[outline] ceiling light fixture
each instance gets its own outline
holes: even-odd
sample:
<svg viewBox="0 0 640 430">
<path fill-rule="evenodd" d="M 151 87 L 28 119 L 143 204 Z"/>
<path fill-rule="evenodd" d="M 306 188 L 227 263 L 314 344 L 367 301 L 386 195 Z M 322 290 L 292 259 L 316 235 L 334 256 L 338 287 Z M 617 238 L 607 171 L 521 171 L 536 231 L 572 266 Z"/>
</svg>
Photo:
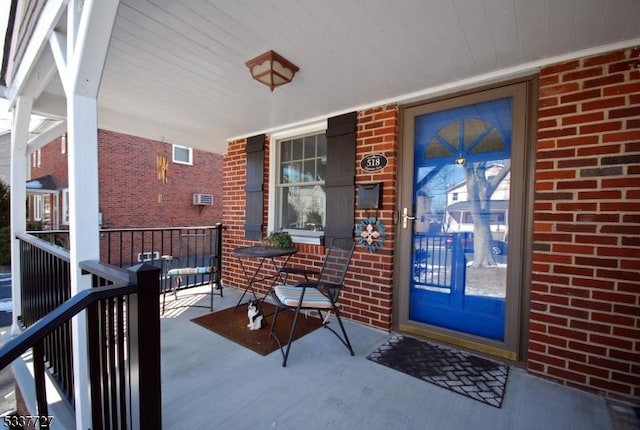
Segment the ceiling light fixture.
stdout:
<svg viewBox="0 0 640 430">
<path fill-rule="evenodd" d="M 466 162 L 466 159 L 461 155 L 459 155 L 459 157 L 455 159 L 455 164 L 460 167 L 464 166 Z"/>
<path fill-rule="evenodd" d="M 245 63 L 250 70 L 252 77 L 258 81 L 268 86 L 272 91 L 277 87 L 291 81 L 299 68 L 272 50 L 270 50 L 250 60 Z"/>
</svg>

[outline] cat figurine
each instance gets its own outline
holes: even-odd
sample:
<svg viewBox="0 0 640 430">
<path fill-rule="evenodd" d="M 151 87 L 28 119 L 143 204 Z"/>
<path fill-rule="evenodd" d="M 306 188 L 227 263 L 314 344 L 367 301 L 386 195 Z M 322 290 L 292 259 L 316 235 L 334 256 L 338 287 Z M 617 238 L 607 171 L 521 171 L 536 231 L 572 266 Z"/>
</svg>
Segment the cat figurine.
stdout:
<svg viewBox="0 0 640 430">
<path fill-rule="evenodd" d="M 264 318 L 262 313 L 257 302 L 255 301 L 251 301 L 248 306 L 248 314 L 249 324 L 246 326 L 251 330 L 259 330 L 262 326 Z"/>
</svg>

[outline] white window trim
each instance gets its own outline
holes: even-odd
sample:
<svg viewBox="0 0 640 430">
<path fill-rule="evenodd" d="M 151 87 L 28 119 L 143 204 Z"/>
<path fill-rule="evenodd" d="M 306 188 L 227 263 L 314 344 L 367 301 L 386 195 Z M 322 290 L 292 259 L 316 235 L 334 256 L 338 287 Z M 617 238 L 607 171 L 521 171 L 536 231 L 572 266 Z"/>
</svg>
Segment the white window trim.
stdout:
<svg viewBox="0 0 640 430">
<path fill-rule="evenodd" d="M 69 189 L 67 188 L 62 190 L 62 205 L 61 224 L 65 225 L 69 225 L 69 210 L 68 206 L 69 202 Z"/>
<path fill-rule="evenodd" d="M 38 149 L 31 153 L 31 157 L 32 165 L 33 168 L 37 168 L 41 167 L 41 151 L 42 150 Z"/>
<path fill-rule="evenodd" d="M 33 200 L 34 204 L 33 213 L 34 221 L 42 221 L 43 217 L 43 196 L 40 194 L 35 194 Z"/>
<path fill-rule="evenodd" d="M 276 196 L 276 178 L 278 170 L 277 161 L 278 163 L 277 145 L 277 141 L 289 138 L 326 131 L 327 127 L 327 120 L 323 120 L 299 127 L 286 130 L 270 135 L 269 140 L 269 196 Z M 269 198 L 268 207 L 268 211 L 267 234 L 275 230 L 275 216 L 276 210 L 275 206 L 276 198 Z M 321 236 L 300 236 L 292 235 L 292 238 L 295 243 L 320 244 L 321 240 Z"/>
<path fill-rule="evenodd" d="M 172 159 L 173 163 L 178 164 L 189 165 L 193 165 L 193 149 L 190 147 L 182 145 L 172 144 Z M 187 162 L 175 159 L 175 148 L 179 148 L 188 150 L 189 154 L 189 161 Z"/>
</svg>

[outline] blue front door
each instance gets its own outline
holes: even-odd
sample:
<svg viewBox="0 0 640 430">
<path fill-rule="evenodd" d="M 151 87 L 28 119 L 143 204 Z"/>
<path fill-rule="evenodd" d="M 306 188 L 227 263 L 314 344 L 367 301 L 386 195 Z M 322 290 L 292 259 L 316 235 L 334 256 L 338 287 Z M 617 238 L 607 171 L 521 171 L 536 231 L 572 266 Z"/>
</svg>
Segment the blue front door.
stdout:
<svg viewBox="0 0 640 430">
<path fill-rule="evenodd" d="M 507 97 L 416 116 L 413 125 L 414 142 L 413 215 L 412 255 L 409 300 L 409 319 L 415 321 L 499 341 L 505 340 L 505 313 L 511 172 L 513 101 L 511 97 Z"/>
</svg>

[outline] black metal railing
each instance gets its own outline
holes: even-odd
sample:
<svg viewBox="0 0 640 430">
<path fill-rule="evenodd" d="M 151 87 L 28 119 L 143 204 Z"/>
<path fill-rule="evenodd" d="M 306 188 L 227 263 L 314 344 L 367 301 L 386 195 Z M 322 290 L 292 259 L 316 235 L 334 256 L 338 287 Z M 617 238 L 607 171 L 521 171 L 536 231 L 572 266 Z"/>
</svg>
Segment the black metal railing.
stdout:
<svg viewBox="0 0 640 430">
<path fill-rule="evenodd" d="M 122 429 L 137 428 L 162 429 L 161 412 L 160 324 L 159 297 L 159 268 L 143 263 L 125 271 L 97 262 L 83 262 L 80 267 L 93 276 L 93 290 L 107 288 L 102 287 L 129 275 L 129 285 L 134 283 L 137 287 L 135 292 L 110 296 L 93 302 L 87 307 L 89 364 L 89 374 L 93 423 L 93 429 Z"/>
<path fill-rule="evenodd" d="M 4 368 L 28 349 L 33 348 L 34 377 L 38 414 L 48 416 L 45 381 L 48 374 L 73 407 L 73 362 L 71 346 L 71 318 L 86 309 L 88 357 L 93 429 L 161 428 L 160 343 L 159 297 L 160 269 L 148 264 L 135 265 L 126 270 L 96 262 L 84 262 L 79 265 L 84 273 L 92 275 L 93 287 L 65 300 L 61 300 L 69 286 L 69 260 L 68 251 L 20 233 L 22 268 L 21 284 L 27 298 L 21 301 L 23 305 L 21 319 L 26 329 L 22 334 L 6 343 L 0 351 L 0 369 Z"/>
<path fill-rule="evenodd" d="M 21 292 L 20 297 L 21 311 L 18 319 L 24 328 L 28 328 L 70 299 L 71 295 L 70 266 L 69 252 L 63 248 L 46 243 L 28 234 L 19 234 L 18 238 L 20 242 L 20 257 L 21 265 L 20 280 Z M 65 321 L 43 339 L 43 353 L 48 365 L 50 374 L 57 385 L 61 393 L 69 403 L 73 404 L 74 395 L 73 388 L 72 337 L 70 321 Z"/>
<path fill-rule="evenodd" d="M 163 269 L 163 256 L 173 256 L 172 267 L 206 266 L 210 264 L 211 255 L 222 256 L 223 225 L 219 223 L 213 226 L 200 226 L 157 228 L 139 228 L 105 229 L 100 230 L 100 262 L 124 268 L 143 262 L 145 262 Z M 30 234 L 48 242 L 68 249 L 69 237 L 69 230 L 56 230 L 54 231 L 29 231 Z M 181 288 L 208 283 L 210 274 L 199 274 L 186 276 L 181 284 Z M 222 258 L 216 258 L 219 265 L 215 273 L 222 274 Z"/>
<path fill-rule="evenodd" d="M 465 259 L 459 234 L 437 234 L 419 233 L 414 235 L 413 262 L 413 283 L 420 288 L 450 290 L 455 279 L 464 276 Z"/>
</svg>

